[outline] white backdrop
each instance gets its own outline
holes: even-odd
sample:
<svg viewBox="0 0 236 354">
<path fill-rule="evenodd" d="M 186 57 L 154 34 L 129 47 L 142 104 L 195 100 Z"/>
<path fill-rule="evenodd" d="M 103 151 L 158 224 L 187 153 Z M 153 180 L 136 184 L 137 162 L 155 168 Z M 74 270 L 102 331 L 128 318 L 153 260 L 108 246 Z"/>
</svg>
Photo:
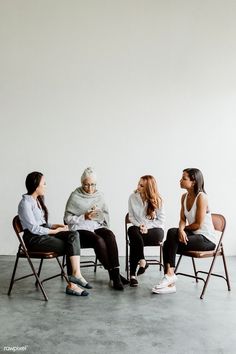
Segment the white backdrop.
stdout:
<svg viewBox="0 0 236 354">
<path fill-rule="evenodd" d="M 0 194 L 0 254 L 7 255 L 16 253 L 17 244 L 11 225 L 12 218 L 16 214 L 18 202 L 25 191 L 24 182 L 26 175 L 35 169 L 44 172 L 47 182 L 46 201 L 50 211 L 50 221 L 61 222 L 66 201 L 71 191 L 79 185 L 81 173 L 90 164 L 97 170 L 99 187 L 105 194 L 110 211 L 112 229 L 117 237 L 120 255 L 124 255 L 124 217 L 127 211 L 128 196 L 134 190 L 141 175 L 151 174 L 156 177 L 165 203 L 167 223 L 166 229 L 178 224 L 181 191 L 179 185 L 182 169 L 188 167 L 199 167 L 203 173 L 212 211 L 224 213 L 228 221 L 225 243 L 227 255 L 236 255 L 235 195 L 236 149 L 234 123 L 236 111 L 236 23 L 235 18 L 236 4 L 235 0 L 112 0 L 108 1 L 102 0 L 1 0 L 0 5 L 0 114 L 1 120 L 0 141 L 1 175 Z"/>
</svg>

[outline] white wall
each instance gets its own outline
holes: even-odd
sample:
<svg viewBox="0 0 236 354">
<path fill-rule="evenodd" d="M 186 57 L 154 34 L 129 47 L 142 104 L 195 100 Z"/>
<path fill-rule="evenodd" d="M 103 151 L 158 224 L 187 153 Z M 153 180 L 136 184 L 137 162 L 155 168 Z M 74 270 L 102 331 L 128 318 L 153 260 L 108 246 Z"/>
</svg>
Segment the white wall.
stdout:
<svg viewBox="0 0 236 354">
<path fill-rule="evenodd" d="M 235 194 L 235 130 L 233 126 L 236 110 L 236 23 L 235 18 L 236 4 L 234 0 L 88 0 L 0 0 L 0 114 L 1 118 L 0 143 L 1 172 L 0 195 L 0 254 L 15 254 L 17 245 L 11 225 L 12 217 L 16 214 L 18 202 L 25 191 L 24 182 L 26 174 L 34 170 L 41 170 L 47 178 L 47 204 L 50 210 L 51 221 L 58 222 L 62 220 L 65 204 L 70 192 L 78 186 L 83 169 L 91 164 L 96 168 L 99 178 L 99 188 L 104 191 L 110 209 L 112 229 L 117 236 L 120 254 L 124 254 L 124 216 L 127 210 L 127 198 L 136 186 L 139 177 L 144 174 L 152 174 L 156 177 L 166 205 L 167 227 L 177 226 L 181 192 L 179 185 L 182 169 L 188 167 L 198 167 L 203 171 L 212 211 L 224 213 L 228 222 L 225 244 L 227 255 L 236 255 Z"/>
</svg>

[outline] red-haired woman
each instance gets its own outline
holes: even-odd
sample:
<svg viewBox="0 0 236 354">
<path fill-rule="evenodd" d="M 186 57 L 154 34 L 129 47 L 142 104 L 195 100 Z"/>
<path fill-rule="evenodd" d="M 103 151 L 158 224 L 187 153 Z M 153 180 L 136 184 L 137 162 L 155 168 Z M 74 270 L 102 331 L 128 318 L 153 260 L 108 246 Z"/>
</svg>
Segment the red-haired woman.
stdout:
<svg viewBox="0 0 236 354">
<path fill-rule="evenodd" d="M 164 235 L 164 225 L 165 217 L 163 209 L 163 202 L 158 190 L 156 181 L 154 177 L 150 175 L 145 175 L 140 178 L 136 191 L 129 196 L 129 220 L 133 225 L 128 230 L 128 234 L 130 242 L 130 286 L 134 287 L 138 286 L 138 282 L 136 278 L 136 269 L 139 262 L 139 267 L 137 275 L 143 274 L 148 266 L 144 256 L 144 246 L 149 246 L 158 245 L 161 240 L 162 242 Z"/>
</svg>

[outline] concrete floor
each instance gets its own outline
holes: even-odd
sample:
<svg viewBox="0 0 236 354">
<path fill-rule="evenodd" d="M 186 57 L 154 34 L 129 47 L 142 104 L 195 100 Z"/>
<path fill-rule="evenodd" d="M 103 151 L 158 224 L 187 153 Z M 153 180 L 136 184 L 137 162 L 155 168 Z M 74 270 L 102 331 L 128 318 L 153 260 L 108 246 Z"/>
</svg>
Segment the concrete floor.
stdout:
<svg viewBox="0 0 236 354">
<path fill-rule="evenodd" d="M 151 354 L 216 353 L 236 353 L 236 303 L 235 282 L 236 257 L 227 257 L 232 289 L 229 293 L 223 279 L 211 278 L 204 300 L 199 299 L 202 282 L 196 285 L 192 279 L 180 276 L 177 285 L 177 293 L 168 295 L 153 295 L 150 290 L 152 286 L 156 284 L 161 274 L 156 266 L 150 266 L 144 275 L 140 276 L 140 286 L 136 288 L 126 287 L 124 292 L 118 292 L 108 287 L 108 281 L 107 272 L 100 267 L 95 275 L 91 267 L 83 269 L 83 273 L 87 280 L 95 286 L 90 292 L 89 297 L 73 297 L 65 294 L 65 282 L 57 278 L 45 283 L 45 287 L 49 297 L 49 301 L 45 302 L 40 291 L 35 288 L 31 277 L 14 284 L 11 297 L 7 296 L 8 288 L 15 257 L 0 256 L 0 282 L 1 286 L 0 309 L 0 352 L 31 353 L 106 354 L 122 354 L 144 353 Z M 44 270 L 48 276 L 57 269 L 57 265 L 54 260 L 48 262 Z M 20 260 L 20 266 L 19 271 L 27 271 L 29 267 L 26 260 Z M 184 259 L 181 269 L 190 269 L 191 263 L 189 259 Z M 199 260 L 197 264 L 208 265 L 208 260 Z M 221 263 L 219 259 L 216 264 L 216 269 L 221 269 Z M 121 257 L 121 269 L 124 269 L 124 259 Z"/>
</svg>

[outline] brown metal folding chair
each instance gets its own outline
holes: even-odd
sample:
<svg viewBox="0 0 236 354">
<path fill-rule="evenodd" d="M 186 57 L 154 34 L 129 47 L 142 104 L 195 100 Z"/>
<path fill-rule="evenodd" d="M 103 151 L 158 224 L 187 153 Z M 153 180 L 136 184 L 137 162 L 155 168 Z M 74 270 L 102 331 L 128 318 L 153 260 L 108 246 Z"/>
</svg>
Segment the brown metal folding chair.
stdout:
<svg viewBox="0 0 236 354">
<path fill-rule="evenodd" d="M 128 228 L 131 223 L 129 219 L 129 214 L 127 213 L 125 217 L 125 229 L 126 247 L 125 268 L 125 269 L 127 273 L 127 279 L 129 279 L 129 247 L 130 243 L 128 235 Z M 146 260 L 149 265 L 159 265 L 159 269 L 161 272 L 163 265 L 163 258 L 162 256 L 163 252 L 162 247 L 163 249 L 163 242 L 159 242 L 154 245 L 149 245 L 145 247 L 152 247 L 156 246 L 160 248 L 159 253 L 159 260 L 157 259 L 148 259 Z"/>
<path fill-rule="evenodd" d="M 219 214 L 212 214 L 212 217 L 214 228 L 221 233 L 220 236 L 219 241 L 215 249 L 211 251 L 186 251 L 181 253 L 178 261 L 176 267 L 175 271 L 176 275 L 181 275 L 193 278 L 198 282 L 198 280 L 203 280 L 204 284 L 200 297 L 202 300 L 205 292 L 211 275 L 225 279 L 226 283 L 227 283 L 228 291 L 230 291 L 230 283 L 226 263 L 223 246 L 222 242 L 225 230 L 226 225 L 226 221 L 224 216 Z M 189 274 L 185 273 L 177 272 L 180 262 L 183 256 L 191 257 L 194 271 L 194 275 Z M 202 270 L 197 271 L 195 262 L 193 258 L 213 258 L 208 271 L 200 271 Z M 220 274 L 212 273 L 215 262 L 218 256 L 222 257 L 225 275 Z M 207 278 L 199 277 L 197 274 L 202 273 L 207 275 Z"/>
<path fill-rule="evenodd" d="M 99 261 L 98 260 L 96 255 L 95 253 L 95 257 L 94 261 L 92 260 L 90 260 L 80 261 L 80 268 L 93 267 L 94 267 L 94 273 L 96 273 L 97 269 L 98 266 L 102 266 L 102 264 L 97 262 Z M 63 259 L 63 261 L 62 262 L 64 268 L 66 265 L 66 257 L 64 254 Z M 82 247 L 81 245 L 81 249 L 85 249 L 90 247 Z M 64 224 L 67 225 L 67 224 L 64 219 Z"/>
<path fill-rule="evenodd" d="M 102 264 L 98 262 L 97 256 L 95 254 L 95 258 L 94 260 L 90 260 L 80 261 L 80 268 L 93 267 L 94 267 L 94 273 L 96 273 L 97 269 L 98 266 L 102 267 Z M 66 257 L 64 254 L 62 264 L 64 268 L 66 265 Z M 81 249 L 86 249 L 82 247 L 81 247 Z"/>
<path fill-rule="evenodd" d="M 14 217 L 12 224 L 19 242 L 19 246 L 12 275 L 10 284 L 8 292 L 8 295 L 10 295 L 14 283 L 19 280 L 32 276 L 34 276 L 36 280 L 35 286 L 39 286 L 39 287 L 43 294 L 45 301 L 48 301 L 48 297 L 42 283 L 49 280 L 59 276 L 63 276 L 68 283 L 68 278 L 64 271 L 61 263 L 59 259 L 60 256 L 63 256 L 63 254 L 59 254 L 55 252 L 32 252 L 27 249 L 24 242 L 22 237 L 23 229 L 19 219 L 18 215 Z M 54 259 L 55 257 L 60 268 L 60 273 L 47 278 L 41 280 L 40 277 L 41 272 L 44 259 Z M 26 258 L 28 261 L 33 273 L 31 273 L 21 277 L 15 279 L 16 270 L 18 265 L 19 258 Z M 31 259 L 40 259 L 40 263 L 37 271 Z"/>
</svg>

